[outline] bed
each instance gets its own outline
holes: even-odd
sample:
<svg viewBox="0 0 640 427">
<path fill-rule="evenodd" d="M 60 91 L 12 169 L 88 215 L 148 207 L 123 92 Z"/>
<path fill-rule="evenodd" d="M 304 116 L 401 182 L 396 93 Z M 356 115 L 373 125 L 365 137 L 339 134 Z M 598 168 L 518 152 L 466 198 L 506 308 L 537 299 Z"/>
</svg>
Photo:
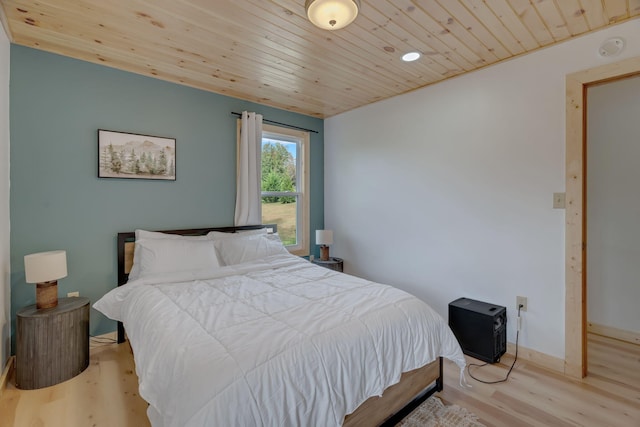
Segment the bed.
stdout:
<svg viewBox="0 0 640 427">
<path fill-rule="evenodd" d="M 458 343 L 443 319 L 425 303 L 398 289 L 320 267 L 286 252 L 272 226 L 250 226 L 146 232 L 141 230 L 118 234 L 118 286 L 94 304 L 95 308 L 118 322 L 118 340 L 123 342 L 125 329 L 134 354 L 140 394 L 149 404 L 148 415 L 153 427 L 192 426 L 358 426 L 393 425 L 433 393 L 442 390 L 442 356 L 453 360 L 463 372 L 465 360 Z"/>
</svg>

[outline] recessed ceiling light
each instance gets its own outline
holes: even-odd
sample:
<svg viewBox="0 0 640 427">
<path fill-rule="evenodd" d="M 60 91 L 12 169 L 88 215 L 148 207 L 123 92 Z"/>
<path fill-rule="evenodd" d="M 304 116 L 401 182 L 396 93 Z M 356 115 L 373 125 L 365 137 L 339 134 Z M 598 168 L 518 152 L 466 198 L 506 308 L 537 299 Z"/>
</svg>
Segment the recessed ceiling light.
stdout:
<svg viewBox="0 0 640 427">
<path fill-rule="evenodd" d="M 419 52 L 410 52 L 403 55 L 402 58 L 403 61 L 408 62 L 414 61 L 420 58 L 420 56 L 421 56 Z"/>
</svg>

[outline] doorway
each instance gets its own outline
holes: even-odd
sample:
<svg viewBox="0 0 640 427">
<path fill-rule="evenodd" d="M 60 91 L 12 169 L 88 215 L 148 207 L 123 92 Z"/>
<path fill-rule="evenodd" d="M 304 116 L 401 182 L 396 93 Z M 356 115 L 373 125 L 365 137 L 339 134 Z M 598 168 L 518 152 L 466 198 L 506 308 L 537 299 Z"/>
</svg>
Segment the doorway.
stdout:
<svg viewBox="0 0 640 427">
<path fill-rule="evenodd" d="M 637 303 L 640 299 L 640 288 L 637 284 L 640 276 L 640 247 L 637 243 L 640 239 L 640 195 L 638 191 L 640 148 L 638 143 L 640 106 L 640 74 L 601 84 L 588 85 L 587 94 L 586 189 L 586 235 L 588 240 L 586 255 L 587 297 L 587 332 L 640 344 L 640 318 L 637 313 Z M 592 348 L 588 345 L 588 354 L 592 354 Z"/>
<path fill-rule="evenodd" d="M 588 86 L 634 75 L 640 73 L 640 58 L 633 58 L 617 63 L 611 64 L 567 75 L 566 82 L 566 177 L 565 277 L 565 374 L 578 378 L 587 376 L 587 322 L 585 259 L 586 231 L 585 225 L 586 201 L 585 195 L 586 115 L 586 94 Z"/>
</svg>

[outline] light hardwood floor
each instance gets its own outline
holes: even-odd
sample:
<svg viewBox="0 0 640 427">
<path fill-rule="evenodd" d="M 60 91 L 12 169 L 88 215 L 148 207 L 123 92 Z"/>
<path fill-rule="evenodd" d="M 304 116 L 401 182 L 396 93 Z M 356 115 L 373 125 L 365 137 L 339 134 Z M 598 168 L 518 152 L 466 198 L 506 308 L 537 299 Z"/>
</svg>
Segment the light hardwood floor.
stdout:
<svg viewBox="0 0 640 427">
<path fill-rule="evenodd" d="M 589 376 L 582 380 L 574 380 L 524 361 L 517 362 L 507 383 L 487 385 L 468 379 L 473 388 L 462 388 L 459 384 L 459 372 L 453 363 L 445 364 L 445 389 L 439 395 L 445 403 L 454 403 L 473 411 L 486 426 L 591 426 L 640 427 L 640 346 L 593 335 L 589 335 Z M 94 426 L 115 427 L 149 427 L 146 417 L 146 403 L 139 397 L 132 356 L 128 344 L 112 344 L 92 348 L 90 367 L 77 377 L 53 387 L 29 391 L 17 390 L 11 383 L 0 399 L 0 427 L 90 427 Z M 476 376 L 490 380 L 498 379 L 504 376 L 513 359 L 507 354 L 500 363 L 473 370 Z"/>
<path fill-rule="evenodd" d="M 146 416 L 147 403 L 138 395 L 138 383 L 132 356 L 128 343 L 101 345 L 92 342 L 89 367 L 78 376 L 57 385 L 35 390 L 17 390 L 13 378 L 0 399 L 0 427 L 144 427 L 151 426 Z"/>
<path fill-rule="evenodd" d="M 486 426 L 529 426 L 640 427 L 640 346 L 596 335 L 588 334 L 589 374 L 583 380 L 575 380 L 525 361 L 518 360 L 507 383 L 488 385 L 469 379 L 472 389 L 460 387 L 455 366 L 449 362 L 445 367 L 445 387 L 440 396 L 444 402 L 457 404 L 475 413 Z M 490 381 L 503 378 L 514 359 L 511 355 L 505 355 L 499 364 L 473 369 L 474 376 Z"/>
</svg>

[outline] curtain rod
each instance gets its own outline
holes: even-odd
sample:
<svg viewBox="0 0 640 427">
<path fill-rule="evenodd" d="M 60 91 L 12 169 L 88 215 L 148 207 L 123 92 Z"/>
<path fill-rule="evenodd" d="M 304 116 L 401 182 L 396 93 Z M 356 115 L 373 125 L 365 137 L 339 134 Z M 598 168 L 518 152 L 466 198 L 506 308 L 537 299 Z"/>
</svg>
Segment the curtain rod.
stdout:
<svg viewBox="0 0 640 427">
<path fill-rule="evenodd" d="M 318 131 L 310 129 L 300 127 L 279 122 L 266 119 L 263 118 L 263 122 L 279 125 L 299 130 L 311 132 L 315 133 L 319 133 Z M 231 114 L 241 118 L 242 114 L 237 112 L 231 112 Z"/>
</svg>

